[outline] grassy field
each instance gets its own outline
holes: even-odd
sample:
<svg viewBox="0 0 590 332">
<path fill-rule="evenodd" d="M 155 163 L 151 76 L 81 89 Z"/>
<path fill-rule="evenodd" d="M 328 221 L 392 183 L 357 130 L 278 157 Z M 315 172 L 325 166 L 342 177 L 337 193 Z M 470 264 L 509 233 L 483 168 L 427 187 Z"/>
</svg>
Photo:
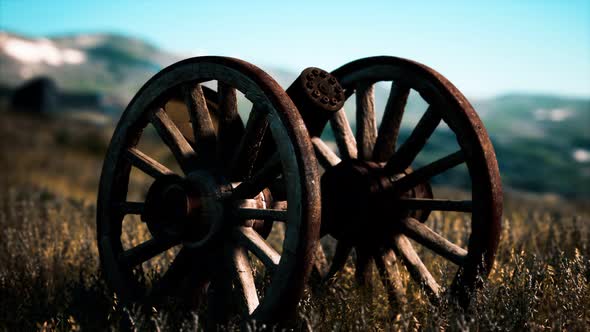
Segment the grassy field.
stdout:
<svg viewBox="0 0 590 332">
<path fill-rule="evenodd" d="M 138 330 L 192 330 L 201 328 L 201 314 L 173 305 L 157 308 L 123 307 L 103 281 L 99 268 L 95 229 L 95 200 L 103 155 L 112 127 L 99 128 L 63 119 L 37 118 L 0 112 L 0 326 L 1 331 L 41 331 L 118 330 L 131 324 Z M 403 283 L 407 286 L 408 304 L 390 309 L 383 289 L 377 280 L 371 294 L 355 285 L 353 264 L 348 265 L 331 287 L 308 292 L 300 304 L 298 328 L 322 331 L 459 330 L 543 330 L 582 331 L 590 328 L 590 207 L 587 201 L 566 201 L 554 196 L 540 196 L 507 192 L 505 202 L 502 238 L 494 270 L 468 312 L 461 311 L 445 298 L 437 305 L 431 304 L 403 270 Z M 459 242 L 464 238 L 466 220 L 462 215 L 434 215 L 437 227 Z M 429 253 L 424 250 L 419 252 L 428 266 L 442 276 L 448 270 Z M 128 241 L 132 242 L 141 240 L 146 230 L 132 229 Z M 434 188 L 455 195 L 462 194 L 443 188 Z"/>
</svg>

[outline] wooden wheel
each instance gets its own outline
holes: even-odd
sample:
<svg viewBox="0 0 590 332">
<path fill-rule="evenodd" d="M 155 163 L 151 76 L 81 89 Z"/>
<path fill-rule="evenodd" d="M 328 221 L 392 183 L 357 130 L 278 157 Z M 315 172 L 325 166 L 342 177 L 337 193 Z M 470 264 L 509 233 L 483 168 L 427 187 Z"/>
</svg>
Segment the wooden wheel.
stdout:
<svg viewBox="0 0 590 332">
<path fill-rule="evenodd" d="M 495 153 L 484 126 L 467 100 L 453 85 L 437 72 L 416 62 L 394 57 L 371 57 L 349 63 L 331 72 L 341 85 L 347 98 L 355 97 L 356 133 L 352 130 L 343 108 L 330 118 L 338 153 L 334 152 L 318 135 L 312 138 L 318 160 L 325 170 L 321 180 L 322 196 L 322 234 L 329 234 L 338 240 L 333 259 L 326 277 L 330 278 L 344 266 L 352 250 L 356 252 L 356 277 L 359 282 L 366 283 L 374 261 L 392 302 L 404 301 L 397 262 L 403 263 L 414 281 L 423 286 L 427 293 L 436 298 L 441 294 L 441 287 L 418 255 L 410 239 L 459 267 L 450 288 L 464 306 L 468 304 L 471 292 L 479 285 L 478 280 L 488 275 L 493 264 L 501 230 L 502 198 L 501 184 Z M 465 248 L 455 244 L 428 226 L 430 210 L 463 212 L 471 216 L 471 230 Z M 471 188 L 471 200 L 451 200 L 433 196 L 430 183 L 433 176 L 445 176 L 451 169 L 463 164 L 467 166 L 466 176 Z M 457 151 L 417 168 L 415 159 L 442 121 L 448 125 L 458 144 Z M 427 103 L 427 108 L 405 141 L 398 146 L 398 138 L 408 96 L 413 89 Z M 377 126 L 374 95 L 375 84 L 384 81 L 392 82 L 380 127 Z"/>
<path fill-rule="evenodd" d="M 319 192 L 317 167 L 308 136 L 297 110 L 287 95 L 271 77 L 253 65 L 236 59 L 220 57 L 196 57 L 179 62 L 163 70 L 147 82 L 133 99 L 123 114 L 113 135 L 102 170 L 98 200 L 97 227 L 101 266 L 108 282 L 114 291 L 126 301 L 154 300 L 184 292 L 180 285 L 187 284 L 207 301 L 208 315 L 214 322 L 223 322 L 234 315 L 266 322 L 274 322 L 287 317 L 294 311 L 309 273 L 319 233 Z M 161 139 L 160 144 L 172 153 L 181 171 L 176 172 L 140 149 L 138 143 L 149 131 L 150 126 Z M 122 239 L 133 236 L 125 233 L 122 220 L 129 215 L 139 215 L 149 231 L 149 240 L 127 248 Z M 173 256 L 161 278 L 146 282 L 137 269 L 163 252 Z M 254 230 L 254 226 L 273 220 L 285 221 L 284 240 L 273 246 Z M 145 199 L 140 202 L 129 201 L 128 194 L 132 189 L 131 171 L 140 171 L 152 178 Z M 244 126 L 238 112 L 238 91 L 253 104 Z M 174 120 L 170 106 L 183 102 L 186 117 L 191 122 L 181 123 Z M 281 179 L 284 202 L 272 201 L 272 191 L 267 187 Z M 263 138 L 276 146 L 273 154 L 259 153 Z M 217 92 L 201 84 L 217 81 Z"/>
</svg>

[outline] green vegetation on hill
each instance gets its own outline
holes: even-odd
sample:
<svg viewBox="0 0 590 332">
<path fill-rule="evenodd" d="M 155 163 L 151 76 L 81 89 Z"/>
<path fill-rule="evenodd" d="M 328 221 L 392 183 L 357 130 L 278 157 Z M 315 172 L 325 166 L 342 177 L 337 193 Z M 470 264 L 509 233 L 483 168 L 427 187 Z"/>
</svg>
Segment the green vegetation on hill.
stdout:
<svg viewBox="0 0 590 332">
<path fill-rule="evenodd" d="M 555 193 L 569 197 L 590 198 L 590 99 L 570 98 L 555 96 L 523 94 L 514 94 L 481 100 L 471 100 L 486 127 L 495 146 L 504 185 L 508 188 L 541 193 Z M 37 75 L 46 75 L 56 80 L 60 88 L 74 91 L 97 92 L 106 97 L 112 97 L 122 110 L 126 104 L 144 83 L 160 69 L 180 59 L 176 56 L 165 52 L 141 40 L 123 36 L 106 34 L 83 34 L 48 38 L 58 47 L 81 50 L 87 56 L 86 61 L 80 64 L 55 66 L 44 64 L 28 66 L 0 52 L 0 84 L 16 85 L 22 82 L 21 72 L 25 69 L 30 70 Z M 448 131 L 438 130 L 423 153 L 417 157 L 417 165 L 428 163 L 438 156 L 455 151 L 457 147 L 454 137 Z M 402 126 L 401 139 L 407 136 L 427 106 L 414 92 L 409 99 Z M 298 74 L 278 68 L 266 68 L 272 76 L 286 88 Z M 440 184 L 466 188 L 468 184 L 463 182 L 462 170 L 434 180 Z M 378 118 L 381 117 L 388 94 L 388 84 L 378 84 L 375 92 Z M 354 101 L 348 101 L 346 107 L 350 120 L 354 128 Z M 30 39 L 5 32 L 5 36 L 28 40 Z M 328 131 L 325 135 L 326 140 L 333 140 L 332 134 Z"/>
<path fill-rule="evenodd" d="M 497 98 L 490 101 L 475 104 L 492 138 L 496 151 L 505 183 L 509 186 L 535 192 L 553 192 L 572 197 L 590 197 L 590 161 L 575 155 L 590 151 L 590 100 L 546 96 L 524 95 L 511 95 Z"/>
<path fill-rule="evenodd" d="M 89 92 L 95 92 L 121 101 L 121 109 L 141 86 L 141 85 L 162 68 L 179 60 L 177 56 L 158 49 L 150 44 L 138 39 L 112 34 L 80 34 L 78 35 L 60 36 L 47 38 L 46 42 L 60 50 L 73 50 L 81 52 L 84 60 L 80 63 L 53 65 L 43 62 L 33 64 L 22 62 L 10 55 L 0 52 L 0 85 L 15 86 L 20 84 L 25 79 L 34 76 L 44 75 L 53 78 L 61 89 L 70 91 Z M 4 32 L 4 40 L 0 39 L 0 43 L 10 39 L 16 39 L 24 42 L 35 43 L 35 39 Z"/>
</svg>

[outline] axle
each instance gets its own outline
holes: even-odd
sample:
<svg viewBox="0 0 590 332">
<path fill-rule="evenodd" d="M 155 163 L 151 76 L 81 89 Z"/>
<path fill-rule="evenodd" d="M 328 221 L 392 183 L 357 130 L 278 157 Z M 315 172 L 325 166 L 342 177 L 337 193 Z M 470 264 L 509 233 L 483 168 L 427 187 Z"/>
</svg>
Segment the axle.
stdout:
<svg viewBox="0 0 590 332">
<path fill-rule="evenodd" d="M 311 67 L 304 70 L 286 91 L 298 109 L 305 123 L 311 137 L 319 136 L 332 115 L 343 107 L 345 100 L 344 90 L 334 76 L 323 70 L 313 67 Z"/>
</svg>

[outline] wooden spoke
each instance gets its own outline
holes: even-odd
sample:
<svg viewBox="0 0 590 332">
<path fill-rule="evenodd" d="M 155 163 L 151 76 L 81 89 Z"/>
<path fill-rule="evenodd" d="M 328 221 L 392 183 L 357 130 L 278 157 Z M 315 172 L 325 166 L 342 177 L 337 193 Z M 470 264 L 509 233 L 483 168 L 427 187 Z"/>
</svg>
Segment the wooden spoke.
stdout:
<svg viewBox="0 0 590 332">
<path fill-rule="evenodd" d="M 226 322 L 229 318 L 229 313 L 228 308 L 234 308 L 233 286 L 233 282 L 236 277 L 236 266 L 234 262 L 234 253 L 235 249 L 226 244 L 220 250 L 220 257 L 215 261 L 213 266 L 214 272 L 211 278 L 211 283 L 207 291 L 207 303 L 208 307 L 207 311 L 208 317 L 214 324 L 221 324 Z"/>
<path fill-rule="evenodd" d="M 232 293 L 233 289 L 233 282 L 230 274 L 216 276 L 212 278 L 211 283 L 207 290 L 207 312 L 208 320 L 212 322 L 212 325 L 218 325 L 226 323 L 229 318 L 229 313 L 228 308 L 234 308 L 233 295 Z"/>
<path fill-rule="evenodd" d="M 217 91 L 214 90 L 206 86 L 202 85 L 201 87 L 203 91 L 207 105 L 208 109 L 211 112 L 209 113 L 214 115 L 217 114 L 219 107 L 219 103 Z"/>
<path fill-rule="evenodd" d="M 240 293 L 242 302 L 246 307 L 249 315 L 253 312 L 259 304 L 259 301 L 256 288 L 252 271 L 246 250 L 240 247 L 235 247 L 233 254 L 233 263 L 236 275 L 236 286 L 241 289 Z"/>
<path fill-rule="evenodd" d="M 334 133 L 336 143 L 340 154 L 343 159 L 357 159 L 357 147 L 356 140 L 352 131 L 344 110 L 345 109 L 341 109 L 335 113 L 330 120 L 331 127 Z"/>
<path fill-rule="evenodd" d="M 397 255 L 401 257 L 408 271 L 414 280 L 424 287 L 428 295 L 437 299 L 441 288 L 423 263 L 415 251 L 409 240 L 403 235 L 399 234 L 394 236 L 393 243 L 393 248 Z"/>
<path fill-rule="evenodd" d="M 142 214 L 144 210 L 144 206 L 145 206 L 143 202 L 124 202 L 119 204 L 119 210 L 121 214 L 126 215 L 140 215 Z"/>
<path fill-rule="evenodd" d="M 397 201 L 404 207 L 411 210 L 418 210 L 441 211 L 472 212 L 472 200 L 457 200 L 435 199 L 413 198 L 401 198 Z"/>
<path fill-rule="evenodd" d="M 409 88 L 392 83 L 389 97 L 385 108 L 383 117 L 380 125 L 376 143 L 373 153 L 373 161 L 378 162 L 384 162 L 390 159 L 395 150 L 406 103 L 410 92 Z"/>
<path fill-rule="evenodd" d="M 431 107 L 429 107 L 424 114 L 408 138 L 392 156 L 389 160 L 386 166 L 386 170 L 391 174 L 402 173 L 412 162 L 425 145 L 428 139 L 437 127 L 441 120 L 441 116 L 436 110 Z"/>
<path fill-rule="evenodd" d="M 388 294 L 390 305 L 397 306 L 405 302 L 405 290 L 402 285 L 401 278 L 397 265 L 397 258 L 393 250 L 389 249 L 382 253 L 378 253 L 373 256 L 377 268 L 382 282 Z"/>
<path fill-rule="evenodd" d="M 189 296 L 194 297 L 192 300 L 198 303 L 205 292 L 211 276 L 209 266 L 207 259 L 208 252 L 191 250 L 190 252 L 182 248 L 172 263 L 164 274 L 152 287 L 147 294 L 148 298 L 154 299 L 165 296 L 178 295 L 181 291 L 183 297 Z M 190 294 L 186 294 L 185 291 L 190 291 Z"/>
<path fill-rule="evenodd" d="M 164 241 L 153 238 L 142 243 L 137 246 L 123 252 L 118 257 L 119 261 L 123 266 L 132 267 L 136 266 L 175 246 L 180 241 Z"/>
<path fill-rule="evenodd" d="M 357 111 L 356 116 L 356 140 L 358 144 L 358 158 L 364 160 L 371 160 L 377 134 L 377 129 L 376 118 L 374 108 L 374 84 L 361 84 L 357 87 L 356 94 L 356 107 Z"/>
<path fill-rule="evenodd" d="M 168 269 L 164 274 L 152 288 L 147 296 L 152 297 L 160 297 L 170 293 L 171 290 L 178 286 L 180 282 L 187 274 L 190 269 L 191 259 L 190 253 L 186 249 L 181 249 L 174 260 L 170 265 Z"/>
<path fill-rule="evenodd" d="M 189 274 L 186 278 L 187 283 L 186 283 L 189 288 L 190 294 L 183 294 L 183 295 L 193 299 L 191 302 L 199 306 L 204 296 L 206 296 L 208 287 L 210 286 L 211 278 L 211 269 L 209 265 L 211 263 L 198 263 L 200 258 L 203 262 L 208 262 L 207 257 L 201 257 L 207 254 L 200 251 L 199 254 L 195 255 L 196 257 L 192 259 L 192 264 L 190 264 Z"/>
<path fill-rule="evenodd" d="M 246 126 L 245 131 L 239 143 L 234 156 L 230 165 L 231 180 L 238 180 L 250 176 L 253 169 L 260 150 L 260 148 L 268 128 L 268 117 L 266 112 L 255 108 L 253 108 L 250 113 Z"/>
<path fill-rule="evenodd" d="M 367 286 L 371 282 L 372 262 L 372 257 L 368 251 L 363 248 L 355 247 L 356 252 L 355 277 L 357 281 L 360 285 Z"/>
<path fill-rule="evenodd" d="M 352 250 L 353 247 L 343 241 L 338 241 L 336 247 L 334 256 L 329 270 L 327 274 L 324 278 L 324 280 L 328 280 L 332 278 L 339 271 L 344 267 Z"/>
<path fill-rule="evenodd" d="M 453 153 L 427 165 L 418 169 L 415 171 L 405 176 L 400 178 L 393 183 L 394 190 L 398 192 L 404 192 L 414 187 L 419 184 L 429 181 L 429 179 L 465 162 L 464 154 L 460 150 Z"/>
<path fill-rule="evenodd" d="M 317 276 L 321 277 L 326 275 L 328 271 L 328 264 L 326 256 L 321 243 L 318 240 L 317 244 L 317 248 L 315 252 L 314 261 L 314 269 L 316 273 L 317 271 Z"/>
<path fill-rule="evenodd" d="M 160 108 L 151 113 L 151 117 L 150 119 L 152 124 L 164 142 L 171 150 L 183 171 L 187 174 L 195 167 L 196 155 L 189 143 L 166 113 L 164 109 Z"/>
<path fill-rule="evenodd" d="M 254 254 L 258 258 L 259 258 L 268 269 L 273 270 L 278 266 L 281 257 L 279 253 L 274 250 L 252 227 L 240 227 L 236 230 L 235 234 L 238 240 L 243 246 Z"/>
<path fill-rule="evenodd" d="M 244 130 L 243 124 L 238 113 L 236 89 L 219 81 L 218 85 L 219 105 L 219 125 L 218 132 L 217 155 L 217 159 L 222 167 L 228 167 L 234 155 L 234 151 L 238 146 Z"/>
<path fill-rule="evenodd" d="M 288 206 L 288 205 L 287 201 L 273 201 L 272 205 L 272 209 L 281 210 L 287 210 Z"/>
<path fill-rule="evenodd" d="M 233 190 L 232 197 L 236 199 L 242 199 L 251 198 L 259 194 L 262 190 L 270 185 L 276 178 L 280 174 L 281 166 L 280 158 L 277 151 L 266 163 L 263 167 L 252 176 L 241 183 Z"/>
<path fill-rule="evenodd" d="M 216 139 L 215 129 L 212 121 L 203 90 L 200 84 L 195 84 L 192 86 L 187 85 L 183 87 L 183 92 L 192 125 L 193 133 L 195 141 L 195 147 L 197 156 L 201 165 L 213 166 L 216 147 Z"/>
<path fill-rule="evenodd" d="M 403 233 L 417 242 L 426 247 L 450 261 L 458 265 L 462 265 L 467 257 L 468 251 L 456 245 L 440 235 L 421 222 L 413 218 L 404 218 L 401 222 Z"/>
<path fill-rule="evenodd" d="M 237 208 L 235 211 L 235 215 L 240 219 L 253 219 L 273 221 L 287 221 L 288 214 L 286 210 L 265 209 L 245 208 Z"/>
<path fill-rule="evenodd" d="M 174 174 L 171 170 L 166 167 L 150 157 L 139 150 L 135 148 L 129 148 L 125 156 L 131 163 L 131 164 L 139 169 L 146 174 L 154 178 L 157 178 L 169 174 Z"/>
<path fill-rule="evenodd" d="M 319 162 L 325 170 L 326 169 L 336 165 L 341 162 L 340 158 L 330 149 L 330 147 L 325 144 L 321 138 L 317 137 L 313 137 L 312 140 L 315 152 Z"/>
</svg>

